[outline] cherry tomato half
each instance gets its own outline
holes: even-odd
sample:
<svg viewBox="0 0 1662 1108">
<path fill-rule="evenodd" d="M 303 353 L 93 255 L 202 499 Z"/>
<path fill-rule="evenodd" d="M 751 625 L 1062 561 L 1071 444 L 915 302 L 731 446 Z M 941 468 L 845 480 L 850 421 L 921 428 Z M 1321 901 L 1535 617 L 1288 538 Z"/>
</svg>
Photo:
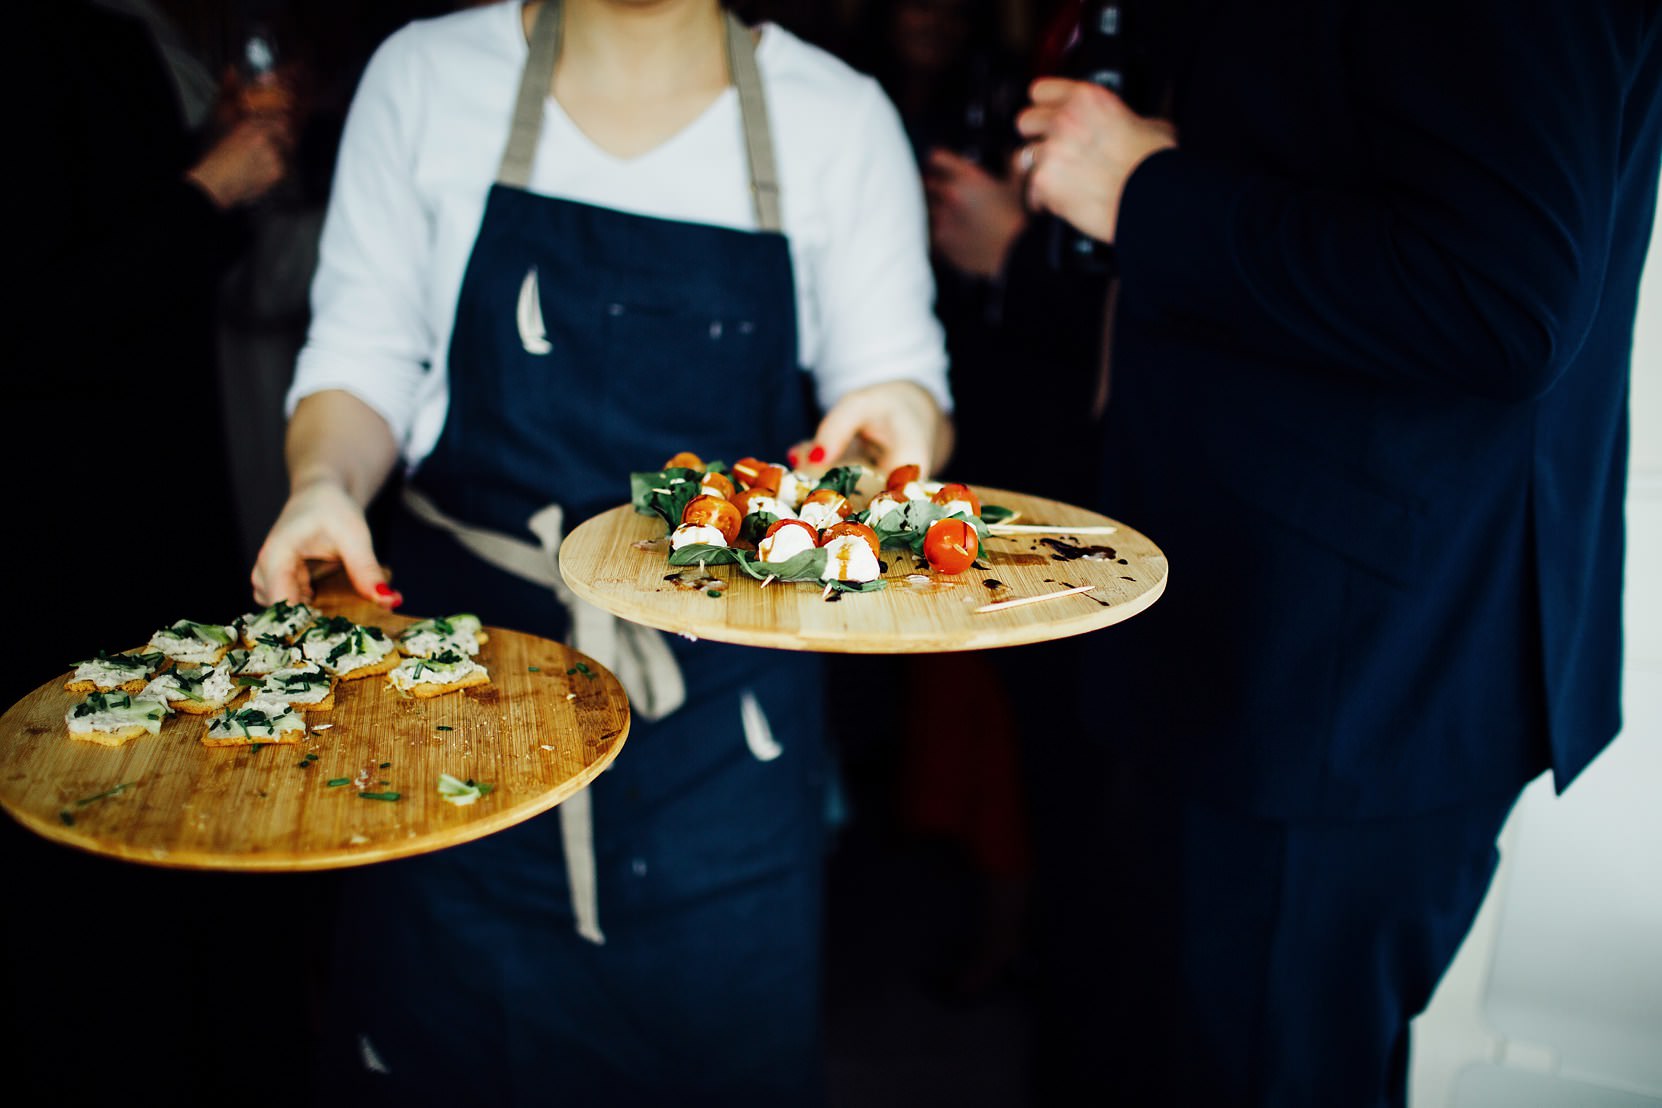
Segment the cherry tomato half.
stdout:
<svg viewBox="0 0 1662 1108">
<path fill-rule="evenodd" d="M 732 464 L 731 471 L 735 480 L 739 486 L 746 488 L 752 487 L 763 470 L 767 467 L 766 463 L 754 457 L 745 457 Z"/>
<path fill-rule="evenodd" d="M 848 535 L 860 537 L 869 545 L 874 556 L 880 556 L 880 543 L 876 532 L 866 524 L 844 520 L 827 527 L 821 532 L 819 545 L 824 546 L 837 537 Z"/>
<path fill-rule="evenodd" d="M 892 470 L 887 479 L 886 490 L 893 492 L 900 492 L 907 484 L 921 479 L 921 471 L 918 465 L 903 465 Z"/>
<path fill-rule="evenodd" d="M 954 501 L 964 501 L 970 504 L 973 514 L 980 516 L 980 503 L 978 497 L 968 486 L 957 483 L 949 483 L 942 486 L 931 498 L 932 502 L 943 507 Z"/>
<path fill-rule="evenodd" d="M 748 516 L 754 510 L 752 506 L 755 501 L 759 499 L 772 497 L 772 492 L 766 489 L 752 488 L 739 492 L 730 499 L 742 516 Z"/>
<path fill-rule="evenodd" d="M 924 539 L 924 556 L 934 570 L 947 574 L 958 574 L 971 567 L 978 553 L 978 540 L 974 528 L 964 520 L 948 517 L 930 525 Z"/>
<path fill-rule="evenodd" d="M 662 469 L 679 468 L 687 468 L 703 470 L 705 462 L 697 455 L 690 452 L 678 452 L 664 463 Z"/>
<path fill-rule="evenodd" d="M 818 532 L 810 525 L 799 520 L 793 519 L 789 520 L 781 519 L 775 521 L 764 534 L 764 538 L 770 538 L 783 528 L 792 526 L 801 528 L 808 532 L 814 539 L 814 545 L 818 545 Z"/>
<path fill-rule="evenodd" d="M 725 499 L 732 500 L 736 492 L 735 486 L 731 480 L 721 473 L 706 473 L 702 479 L 702 487 L 708 495 L 718 495 Z"/>
<path fill-rule="evenodd" d="M 808 546 L 818 546 L 818 532 L 810 525 L 793 519 L 791 520 L 776 520 L 768 529 L 756 546 L 763 562 L 789 560 L 784 558 L 772 558 L 777 537 L 783 531 L 789 528 L 799 528 L 806 534 Z"/>
<path fill-rule="evenodd" d="M 804 510 L 811 504 L 824 504 L 834 508 L 841 519 L 845 519 L 851 513 L 852 508 L 846 497 L 832 489 L 819 489 L 810 493 L 805 499 L 803 505 Z"/>
<path fill-rule="evenodd" d="M 681 516 L 681 523 L 714 527 L 722 533 L 726 542 L 730 545 L 736 540 L 742 523 L 742 517 L 735 505 L 724 499 L 710 495 L 701 495 L 690 500 Z"/>
</svg>

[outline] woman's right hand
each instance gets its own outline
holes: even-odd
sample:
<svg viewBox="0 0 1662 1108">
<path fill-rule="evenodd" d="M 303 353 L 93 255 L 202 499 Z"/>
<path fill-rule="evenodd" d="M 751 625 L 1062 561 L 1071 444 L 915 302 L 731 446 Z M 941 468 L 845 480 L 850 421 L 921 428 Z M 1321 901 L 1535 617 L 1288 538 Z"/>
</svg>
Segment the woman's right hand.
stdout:
<svg viewBox="0 0 1662 1108">
<path fill-rule="evenodd" d="M 294 489 L 262 546 L 251 575 L 256 602 L 266 606 L 279 600 L 308 603 L 313 597 L 311 573 L 307 562 L 339 563 L 343 565 L 357 594 L 390 610 L 402 602 L 402 596 L 387 584 L 386 575 L 374 553 L 369 529 L 363 510 L 338 480 L 321 477 Z"/>
</svg>

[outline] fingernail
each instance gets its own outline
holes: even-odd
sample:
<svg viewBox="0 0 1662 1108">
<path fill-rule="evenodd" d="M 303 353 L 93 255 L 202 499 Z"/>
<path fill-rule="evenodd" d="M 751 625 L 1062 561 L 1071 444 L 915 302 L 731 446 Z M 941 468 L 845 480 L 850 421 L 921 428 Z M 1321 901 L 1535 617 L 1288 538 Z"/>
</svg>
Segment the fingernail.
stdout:
<svg viewBox="0 0 1662 1108">
<path fill-rule="evenodd" d="M 821 446 L 816 445 L 809 454 L 809 462 L 816 464 L 823 461 L 826 455 L 825 449 Z"/>
<path fill-rule="evenodd" d="M 390 602 L 390 606 L 395 608 L 402 605 L 404 599 L 401 594 L 394 594 L 394 595 Z"/>
<path fill-rule="evenodd" d="M 386 582 L 376 584 L 375 589 L 376 593 L 382 596 L 392 596 L 394 591 Z"/>
<path fill-rule="evenodd" d="M 799 464 L 799 451 L 794 448 L 788 451 L 787 456 L 788 463 L 794 468 Z"/>
</svg>

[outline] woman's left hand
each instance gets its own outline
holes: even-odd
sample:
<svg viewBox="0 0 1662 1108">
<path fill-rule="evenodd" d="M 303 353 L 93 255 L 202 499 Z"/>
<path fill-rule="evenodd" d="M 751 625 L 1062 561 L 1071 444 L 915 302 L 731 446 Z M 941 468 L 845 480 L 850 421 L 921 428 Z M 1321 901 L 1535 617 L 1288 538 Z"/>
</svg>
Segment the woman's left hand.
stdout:
<svg viewBox="0 0 1662 1108">
<path fill-rule="evenodd" d="M 858 459 L 853 455 L 866 454 L 879 471 L 885 473 L 902 464 L 917 464 L 925 475 L 944 462 L 953 442 L 951 424 L 930 392 L 910 381 L 891 381 L 854 390 L 837 401 L 822 419 L 813 442 L 794 449 L 789 459 L 792 465 L 824 466 Z"/>
</svg>

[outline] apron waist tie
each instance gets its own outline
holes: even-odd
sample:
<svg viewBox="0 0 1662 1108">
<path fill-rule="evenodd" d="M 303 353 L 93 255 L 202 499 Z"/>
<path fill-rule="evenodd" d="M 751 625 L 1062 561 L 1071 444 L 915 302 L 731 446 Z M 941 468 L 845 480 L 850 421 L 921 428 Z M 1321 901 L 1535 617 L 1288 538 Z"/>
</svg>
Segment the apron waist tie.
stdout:
<svg viewBox="0 0 1662 1108">
<path fill-rule="evenodd" d="M 487 564 L 537 585 L 550 588 L 571 618 L 570 645 L 612 671 L 628 695 L 633 710 L 650 721 L 664 718 L 685 703 L 686 689 L 678 664 L 659 631 L 622 620 L 576 597 L 560 574 L 556 557 L 563 534 L 563 509 L 554 503 L 534 513 L 526 523 L 541 545 L 455 520 L 407 483 L 402 490 L 402 503 L 419 521 L 446 533 Z M 592 943 L 605 942 L 599 925 L 597 864 L 595 856 L 592 799 L 585 789 L 557 807 L 577 933 Z"/>
</svg>

